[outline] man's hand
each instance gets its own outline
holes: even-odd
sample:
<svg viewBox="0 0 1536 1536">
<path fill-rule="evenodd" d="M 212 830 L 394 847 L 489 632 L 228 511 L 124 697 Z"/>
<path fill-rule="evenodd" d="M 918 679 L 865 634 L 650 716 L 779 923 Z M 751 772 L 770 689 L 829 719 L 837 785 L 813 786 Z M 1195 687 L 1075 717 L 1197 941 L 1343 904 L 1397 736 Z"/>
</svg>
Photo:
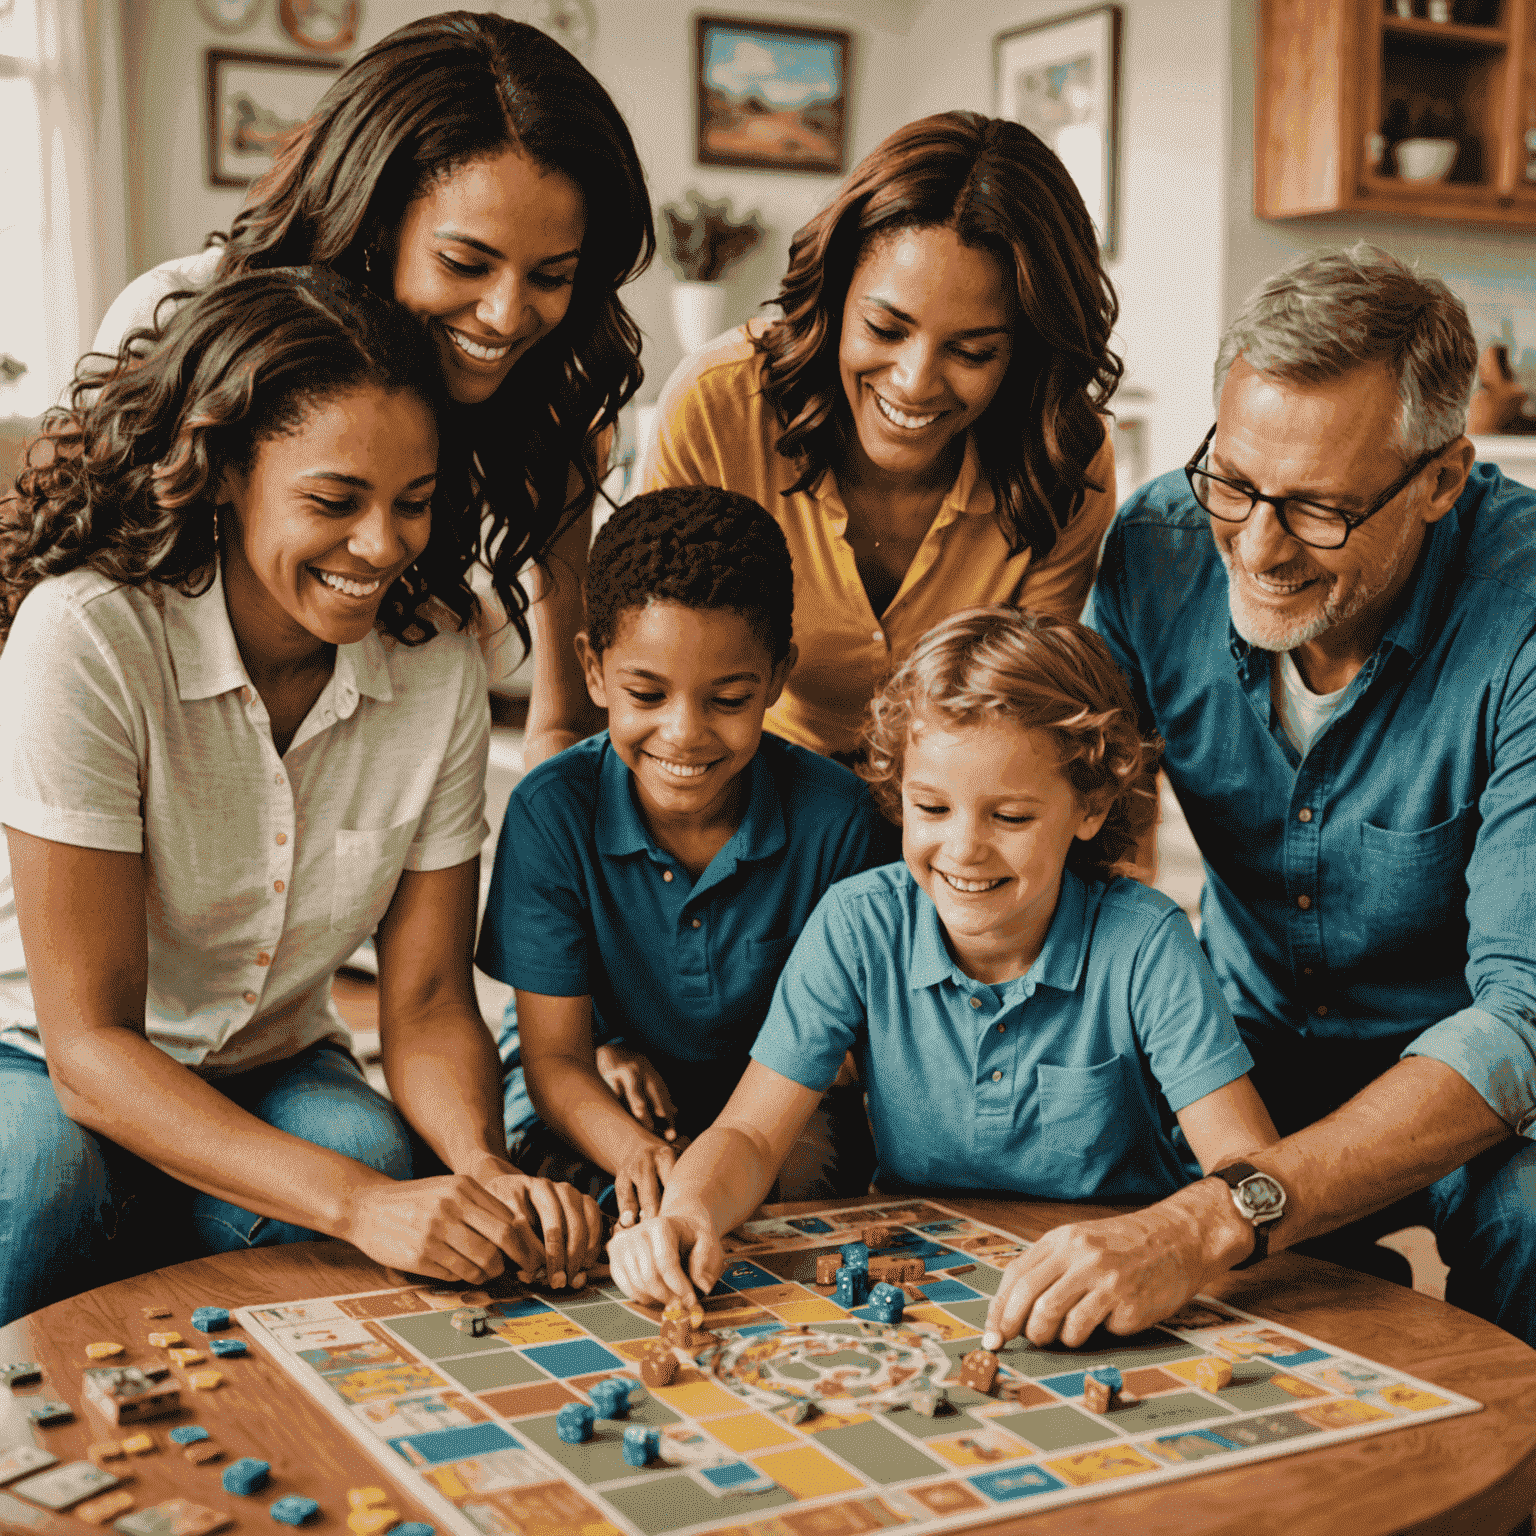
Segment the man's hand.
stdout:
<svg viewBox="0 0 1536 1536">
<path fill-rule="evenodd" d="M 624 1160 L 615 1172 L 615 1193 L 621 1227 L 630 1227 L 643 1218 L 652 1218 L 658 1215 L 663 1189 L 684 1147 L 664 1142 L 651 1141 Z"/>
<path fill-rule="evenodd" d="M 612 1235 L 608 1248 L 612 1279 L 634 1300 L 660 1305 L 676 1299 L 688 1304 L 712 1289 L 724 1267 L 724 1254 L 709 1214 L 701 1204 L 677 1208 Z"/>
<path fill-rule="evenodd" d="M 1056 1228 L 1009 1264 L 987 1314 L 982 1347 L 993 1351 L 1022 1332 L 1031 1343 L 1042 1346 L 1058 1340 L 1070 1347 L 1080 1347 L 1100 1323 L 1120 1336 L 1134 1333 L 1174 1313 L 1199 1290 L 1213 1270 L 1208 1241 L 1197 1215 L 1172 1198 L 1139 1212 Z"/>
<path fill-rule="evenodd" d="M 369 1182 L 352 1197 L 343 1230 L 337 1233 L 381 1265 L 442 1280 L 460 1280 L 479 1284 L 504 1272 L 504 1255 L 522 1252 L 515 1213 L 476 1180 L 464 1175 L 450 1175 L 410 1181 Z"/>
<path fill-rule="evenodd" d="M 500 1162 L 489 1162 L 475 1172 L 481 1187 L 507 1209 L 511 1244 L 503 1246 L 518 1268 L 519 1278 L 526 1281 L 542 1271 L 551 1288 L 580 1288 L 601 1252 L 603 1228 L 601 1212 L 594 1201 L 570 1184 L 527 1176 Z"/>
<path fill-rule="evenodd" d="M 621 1044 L 602 1044 L 595 1051 L 596 1067 L 605 1084 L 615 1097 L 646 1130 L 654 1132 L 670 1142 L 676 1140 L 674 1125 L 676 1110 L 664 1080 L 646 1056 Z"/>
</svg>

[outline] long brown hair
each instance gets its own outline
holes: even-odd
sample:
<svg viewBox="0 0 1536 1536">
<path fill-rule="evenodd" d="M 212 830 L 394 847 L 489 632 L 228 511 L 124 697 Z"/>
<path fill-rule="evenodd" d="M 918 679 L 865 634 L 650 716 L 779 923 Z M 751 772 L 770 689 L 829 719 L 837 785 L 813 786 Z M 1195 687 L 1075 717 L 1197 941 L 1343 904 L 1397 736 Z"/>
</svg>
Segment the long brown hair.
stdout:
<svg viewBox="0 0 1536 1536">
<path fill-rule="evenodd" d="M 915 719 L 929 714 L 956 725 L 1004 720 L 1046 733 L 1058 753 L 1058 766 L 1084 805 L 1108 813 L 1093 839 L 1073 842 L 1066 862 L 1080 877 L 1105 879 L 1128 868 L 1141 839 L 1155 824 L 1159 804 L 1155 776 L 1162 744 L 1141 734 L 1129 687 L 1102 639 L 1080 623 L 1051 615 L 1022 612 L 1003 604 L 958 611 L 929 630 L 870 705 L 867 762 L 863 772 L 881 809 L 895 822 L 901 820 L 901 787 L 908 736 Z"/>
<path fill-rule="evenodd" d="M 617 294 L 653 258 L 655 235 L 644 175 L 629 130 L 605 89 L 575 57 L 537 28 L 494 15 L 452 10 L 403 26 L 360 55 L 338 78 L 235 219 L 218 266 L 219 277 L 268 267 L 323 263 L 391 298 L 388 254 L 408 203 L 466 164 L 512 147 L 543 169 L 563 172 L 582 190 L 588 221 L 567 313 L 556 330 L 522 358 L 490 400 L 478 405 L 455 404 L 444 413 L 439 486 L 444 494 L 483 504 L 491 521 L 482 556 L 499 597 L 526 648 L 528 598 L 516 576 L 526 563 L 541 559 L 568 521 L 567 484 L 574 468 L 588 497 L 596 491 L 596 442 L 641 384 L 640 332 Z"/>
<path fill-rule="evenodd" d="M 1013 280 L 1018 318 L 1009 370 L 991 403 L 972 429 L 1010 550 L 1046 554 L 1090 487 L 1085 472 L 1105 438 L 1101 413 L 1121 377 L 1122 362 L 1108 347 L 1119 304 L 1100 260 L 1097 237 L 1080 194 L 1057 156 L 1026 127 L 966 111 L 952 111 L 918 120 L 894 132 L 860 163 L 830 204 L 796 234 L 777 301 L 783 313 L 755 343 L 764 357 L 762 391 L 783 427 L 777 450 L 803 467 L 793 491 L 804 490 L 840 461 L 851 425 L 837 365 L 844 304 L 858 263 L 872 241 L 911 228 L 950 227 L 965 245 L 993 253 Z"/>
</svg>

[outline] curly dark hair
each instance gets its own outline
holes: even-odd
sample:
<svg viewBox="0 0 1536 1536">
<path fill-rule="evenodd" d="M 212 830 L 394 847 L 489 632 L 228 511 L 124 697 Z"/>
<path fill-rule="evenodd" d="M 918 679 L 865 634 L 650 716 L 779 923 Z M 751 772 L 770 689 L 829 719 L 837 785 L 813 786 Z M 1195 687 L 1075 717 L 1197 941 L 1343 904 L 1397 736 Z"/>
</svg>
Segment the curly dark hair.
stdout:
<svg viewBox="0 0 1536 1536">
<path fill-rule="evenodd" d="M 1141 734 L 1129 687 L 1102 638 L 1078 622 L 1046 614 L 1023 612 L 1004 605 L 987 605 L 957 612 L 930 629 L 872 702 L 867 730 L 868 756 L 863 772 L 882 810 L 892 821 L 901 821 L 901 783 L 909 732 L 915 719 L 930 713 L 956 725 L 1009 719 L 1024 728 L 1045 731 L 1060 752 L 1059 767 L 1085 805 L 1108 813 L 1093 839 L 1073 842 L 1066 864 L 1085 879 L 1105 879 L 1128 870 L 1139 842 L 1157 821 L 1156 773 L 1162 743 Z"/>
<path fill-rule="evenodd" d="M 809 488 L 842 460 L 852 427 L 838 360 L 845 302 L 857 266 L 873 242 L 911 228 L 952 228 L 963 244 L 996 255 L 1017 297 L 1017 324 L 1009 369 L 992 402 L 972 428 L 982 469 L 993 491 L 997 515 L 1013 554 L 1028 548 L 1043 558 L 1092 486 L 1086 473 L 1105 436 L 1102 413 L 1121 376 L 1122 363 L 1108 345 L 1120 306 L 1100 260 L 1098 238 L 1081 196 L 1061 161 L 1035 134 L 1018 124 L 966 111 L 951 111 L 917 120 L 892 133 L 859 164 L 829 205 L 795 235 L 777 302 L 783 313 L 754 342 L 764 358 L 762 392 L 783 427 L 777 451 L 804 468 L 790 494 Z"/>
<path fill-rule="evenodd" d="M 219 277 L 269 267 L 322 263 L 389 296 L 395 236 L 408 204 L 463 166 L 512 147 L 544 171 L 560 171 L 580 188 L 589 217 L 567 313 L 553 334 L 530 349 L 486 403 L 456 406 L 444 415 L 439 487 L 445 502 L 483 503 L 491 524 L 476 552 L 490 570 L 493 588 L 526 649 L 528 597 L 517 576 L 530 561 L 541 561 L 577 509 L 597 491 L 597 443 L 642 383 L 639 331 L 617 291 L 648 266 L 656 246 L 646 181 L 630 132 L 605 89 L 567 50 L 535 27 L 491 14 L 450 11 L 405 25 L 364 52 L 340 75 L 234 220 L 217 269 Z M 573 469 L 584 489 L 572 502 L 566 493 Z"/>
<path fill-rule="evenodd" d="M 793 577 L 790 553 L 781 527 L 755 500 L 740 493 L 708 486 L 664 488 L 641 495 L 616 511 L 602 527 L 591 549 L 584 589 L 588 642 L 599 655 L 612 644 L 622 612 L 660 601 L 696 609 L 739 612 L 762 638 L 776 664 L 788 656 L 792 640 Z"/>
<path fill-rule="evenodd" d="M 65 405 L 47 413 L 41 436 L 29 444 L 14 495 L 0 505 L 0 644 L 26 594 L 43 579 L 87 567 L 125 585 L 166 584 L 192 596 L 207 590 L 215 575 L 215 494 L 224 469 L 249 470 L 258 444 L 295 430 L 317 403 L 362 386 L 410 393 L 439 415 L 442 401 L 437 352 L 418 324 L 401 309 L 321 268 L 261 270 L 210 285 L 173 313 L 162 330 L 133 331 L 108 376 L 83 363 Z M 422 556 L 387 591 L 378 614 L 382 629 L 408 643 L 421 643 L 437 632 L 424 610 L 433 599 L 463 627 L 477 610 L 467 578 L 479 539 L 475 514 L 461 499 L 444 503 L 440 490 L 434 494 L 431 535 Z"/>
</svg>

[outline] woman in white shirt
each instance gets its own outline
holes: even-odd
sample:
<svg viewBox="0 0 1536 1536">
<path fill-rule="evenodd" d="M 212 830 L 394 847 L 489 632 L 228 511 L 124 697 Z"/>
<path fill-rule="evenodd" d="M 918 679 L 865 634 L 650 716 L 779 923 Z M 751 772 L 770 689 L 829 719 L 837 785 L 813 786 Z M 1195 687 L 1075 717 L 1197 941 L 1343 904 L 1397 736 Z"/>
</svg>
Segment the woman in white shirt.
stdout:
<svg viewBox="0 0 1536 1536">
<path fill-rule="evenodd" d="M 438 351 L 452 405 L 443 418 L 440 497 L 483 506 L 485 524 L 465 531 L 483 557 L 497 601 L 526 647 L 532 629 L 535 671 L 525 746 L 528 767 L 599 728 L 575 655 L 592 506 L 618 413 L 641 384 L 640 335 L 618 290 L 649 263 L 655 237 L 643 172 L 627 127 L 604 88 L 569 52 L 536 28 L 497 16 L 459 11 L 424 18 L 395 31 L 359 56 L 337 79 L 270 173 L 255 185 L 223 245 L 165 263 L 140 277 L 114 302 L 97 334 L 96 349 L 115 355 L 126 333 L 153 320 L 159 301 L 219 278 L 268 267 L 321 263 L 405 306 L 426 325 Z M 531 606 L 519 576 L 526 571 L 537 600 Z"/>
<path fill-rule="evenodd" d="M 384 1263 L 442 1278 L 482 1280 L 511 1262 L 561 1282 L 593 1261 L 602 1234 L 596 1206 L 570 1188 L 520 1176 L 506 1159 L 496 1055 L 475 1003 L 471 974 L 488 723 L 484 666 L 469 634 L 475 513 L 437 480 L 439 383 L 431 344 L 401 310 L 319 268 L 261 271 L 207 287 L 110 375 L 77 383 L 71 408 L 53 412 L 0 523 L 0 800 L 15 898 L 0 884 L 0 1322 L 110 1278 L 206 1252 L 333 1234 Z M 384 1069 L 396 1104 L 450 1174 L 410 1181 L 412 1153 L 400 1114 L 362 1079 L 328 995 L 333 970 L 377 929 Z"/>
</svg>

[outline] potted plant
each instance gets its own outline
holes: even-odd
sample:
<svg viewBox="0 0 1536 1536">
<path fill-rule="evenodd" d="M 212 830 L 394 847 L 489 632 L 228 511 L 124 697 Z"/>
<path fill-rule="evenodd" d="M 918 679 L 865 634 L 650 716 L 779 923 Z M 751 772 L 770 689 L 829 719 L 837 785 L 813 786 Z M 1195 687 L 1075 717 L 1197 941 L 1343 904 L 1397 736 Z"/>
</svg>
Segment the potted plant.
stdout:
<svg viewBox="0 0 1536 1536">
<path fill-rule="evenodd" d="M 755 210 L 744 221 L 736 222 L 729 199 L 710 204 L 695 189 L 687 194 L 683 204 L 665 204 L 663 211 L 669 236 L 667 260 L 679 279 L 672 292 L 674 325 L 685 353 L 696 351 L 724 329 L 726 294 L 723 275 L 762 241 L 765 231 Z"/>
</svg>

